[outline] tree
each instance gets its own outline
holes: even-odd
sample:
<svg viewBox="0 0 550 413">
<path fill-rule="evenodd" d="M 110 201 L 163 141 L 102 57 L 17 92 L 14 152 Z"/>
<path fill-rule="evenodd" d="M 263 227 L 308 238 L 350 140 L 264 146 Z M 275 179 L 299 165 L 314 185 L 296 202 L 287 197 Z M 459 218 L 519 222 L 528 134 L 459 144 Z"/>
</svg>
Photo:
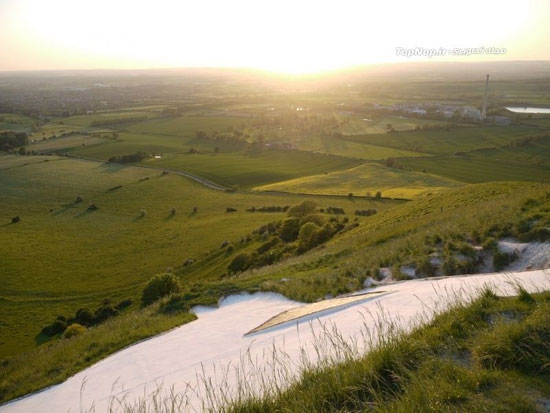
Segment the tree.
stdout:
<svg viewBox="0 0 550 413">
<path fill-rule="evenodd" d="M 314 201 L 306 200 L 301 202 L 301 203 L 290 208 L 287 213 L 289 217 L 295 217 L 299 218 L 304 217 L 314 212 L 315 212 L 317 205 Z"/>
<path fill-rule="evenodd" d="M 379 191 L 377 191 L 375 195 L 376 198 L 380 198 L 382 197 L 382 193 Z"/>
<path fill-rule="evenodd" d="M 174 274 L 170 273 L 163 273 L 156 275 L 150 279 L 143 291 L 141 300 L 143 305 L 145 306 L 150 304 L 165 296 L 179 292 L 181 289 L 178 280 Z"/>
<path fill-rule="evenodd" d="M 291 218 L 285 220 L 282 225 L 280 235 L 281 239 L 286 242 L 290 242 L 295 241 L 298 237 L 300 229 L 300 220 L 295 218 Z"/>
</svg>

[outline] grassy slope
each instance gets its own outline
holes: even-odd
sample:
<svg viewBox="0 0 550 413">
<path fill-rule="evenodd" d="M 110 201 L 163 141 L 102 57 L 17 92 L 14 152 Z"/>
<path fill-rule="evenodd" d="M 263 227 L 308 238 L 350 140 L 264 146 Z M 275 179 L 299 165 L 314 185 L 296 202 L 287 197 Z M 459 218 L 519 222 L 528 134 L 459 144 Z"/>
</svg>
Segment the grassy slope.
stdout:
<svg viewBox="0 0 550 413">
<path fill-rule="evenodd" d="M 0 326 L 0 356 L 18 353 L 33 348 L 36 334 L 59 314 L 70 315 L 83 306 L 97 308 L 105 297 L 117 302 L 125 298 L 139 296 L 143 283 L 154 274 L 180 265 L 186 258 L 200 256 L 210 250 L 217 249 L 224 240 L 235 241 L 267 221 L 284 217 L 284 213 L 266 214 L 252 214 L 245 212 L 246 208 L 273 205 L 294 205 L 305 197 L 286 195 L 266 195 L 221 192 L 208 189 L 183 177 L 171 174 L 164 176 L 154 170 L 62 158 L 2 156 L 0 162 L 0 175 L 1 199 L 3 207 L 0 211 L 0 271 L 3 275 L 0 291 L 0 312 L 5 315 Z M 385 201 L 377 202 L 363 199 L 356 202 L 359 207 L 383 209 L 397 203 Z M 333 205 L 346 207 L 351 202 L 340 198 L 325 201 Z M 94 212 L 86 211 L 89 202 L 94 202 L 100 209 Z M 84 196 L 84 203 L 73 204 L 76 195 Z M 10 224 L 11 217 L 21 216 L 20 224 Z M 238 209 L 236 213 L 226 214 L 226 206 Z M 177 208 L 176 216 L 170 216 L 171 207 Z M 138 218 L 142 209 L 147 211 L 145 218 Z M 195 205 L 199 211 L 196 215 L 190 214 Z M 119 184 L 123 187 L 109 192 Z"/>
<path fill-rule="evenodd" d="M 438 235 L 443 239 L 461 240 L 456 235 L 470 237 L 476 230 L 483 234 L 486 229 L 505 223 L 515 224 L 531 214 L 547 214 L 550 198 L 546 195 L 550 190 L 549 186 L 503 183 L 480 185 L 451 190 L 431 198 L 413 201 L 362 219 L 358 227 L 336 237 L 325 246 L 275 265 L 245 272 L 232 277 L 220 278 L 216 276 L 216 269 L 224 268 L 231 258 L 219 248 L 220 234 L 211 239 L 210 255 L 214 260 L 200 260 L 192 266 L 179 268 L 175 271 L 183 281 L 182 303 L 188 306 L 199 304 L 214 305 L 221 296 L 245 290 L 251 291 L 266 290 L 279 292 L 293 299 L 312 302 L 328 294 L 339 294 L 359 289 L 368 271 L 374 267 L 390 264 L 394 261 L 407 262 L 425 254 L 426 240 Z M 76 354 L 93 354 L 94 360 L 107 355 L 127 342 L 117 335 L 113 337 L 107 324 L 87 332 L 101 342 L 100 350 L 80 347 L 84 341 L 59 341 L 46 351 L 40 347 L 9 362 L 4 387 L 4 397 L 12 397 L 17 391 L 18 383 L 26 382 L 35 388 L 54 382 L 83 366 L 82 361 Z M 131 312 L 113 320 L 129 328 L 137 322 L 149 334 L 148 319 Z M 266 222 L 283 218 L 280 214 L 234 214 L 238 221 L 250 223 L 255 220 Z M 266 200 L 260 197 L 248 199 L 247 204 L 272 205 L 285 198 L 270 197 Z M 157 245 L 153 238 L 143 260 L 151 261 Z M 57 356 L 65 352 L 71 355 L 62 368 L 55 367 L 59 360 Z M 168 328 L 183 321 L 177 317 L 164 320 L 162 328 Z M 43 300 L 37 310 L 37 315 L 48 313 L 50 304 Z M 163 227 L 161 214 L 153 219 L 148 215 L 144 220 L 152 219 L 156 229 Z M 340 200 L 347 210 L 352 205 L 361 205 L 361 200 Z M 26 320 L 24 314 L 12 320 L 15 329 Z M 34 367 L 27 361 L 37 355 L 41 362 Z M 165 241 L 160 248 L 170 250 L 170 237 L 164 237 Z M 163 187 L 168 186 L 171 192 L 178 193 L 166 180 Z M 129 259 L 141 263 L 139 255 L 132 255 Z M 10 315 L 15 305 L 11 307 L 1 313 Z M 234 224 L 241 236 L 244 227 Z M 245 202 L 232 204 L 241 210 Z M 110 275 L 103 279 L 121 282 Z M 188 181 L 177 180 L 178 187 Z M 528 199 L 536 200 L 527 203 L 533 207 L 525 208 Z M 202 204 L 200 211 L 208 208 L 206 204 Z M 337 203 L 339 199 L 330 199 L 330 203 Z M 51 312 L 48 321 L 57 313 Z M 23 301 L 20 306 L 27 306 L 28 302 Z M 34 386 L 27 378 L 33 377 Z M 241 195 L 220 193 L 226 196 Z M 137 321 L 132 321 L 132 317 L 138 317 Z M 124 267 L 132 264 L 129 260 Z M 240 252 L 238 247 L 233 254 Z M 154 230 L 144 231 L 152 234 Z"/>
<path fill-rule="evenodd" d="M 434 175 L 400 170 L 396 168 L 390 168 L 374 163 L 368 163 L 357 167 L 342 171 L 333 172 L 325 175 L 315 175 L 258 187 L 257 190 L 280 191 L 298 193 L 346 195 L 350 193 L 361 196 L 369 193 L 373 196 L 377 191 L 381 191 L 383 195 L 388 197 L 413 198 L 428 193 L 433 193 L 446 189 L 461 186 L 461 183 Z"/>
<path fill-rule="evenodd" d="M 550 294 L 544 293 L 533 296 L 522 290 L 517 298 L 498 298 L 487 290 L 483 296 L 469 304 L 460 305 L 438 316 L 429 325 L 417 328 L 410 334 L 396 334 L 384 337 L 374 349 L 359 359 L 345 359 L 346 349 L 342 349 L 343 359 L 340 363 L 305 369 L 300 380 L 285 390 L 278 390 L 267 398 L 242 400 L 227 408 L 232 412 L 333 412 L 337 411 L 354 412 L 366 411 L 381 412 L 439 412 L 472 411 L 530 412 L 543 411 L 550 397 Z"/>
</svg>

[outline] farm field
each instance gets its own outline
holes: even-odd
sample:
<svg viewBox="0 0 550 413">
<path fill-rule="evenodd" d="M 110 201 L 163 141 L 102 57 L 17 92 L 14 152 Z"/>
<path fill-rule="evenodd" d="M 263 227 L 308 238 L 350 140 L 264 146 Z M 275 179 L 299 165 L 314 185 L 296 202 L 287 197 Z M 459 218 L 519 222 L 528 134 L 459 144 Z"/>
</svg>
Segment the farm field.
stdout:
<svg viewBox="0 0 550 413">
<path fill-rule="evenodd" d="M 0 181 L 3 208 L 0 212 L 0 254 L 3 258 L 0 264 L 3 281 L 0 291 L 0 308 L 4 317 L 1 332 L 0 356 L 12 355 L 33 348 L 39 330 L 60 314 L 69 314 L 86 305 L 96 309 L 106 297 L 114 302 L 127 298 L 136 299 L 144 283 L 154 274 L 181 265 L 184 260 L 218 248 L 224 240 L 235 241 L 267 221 L 283 217 L 285 213 L 249 214 L 244 209 L 269 205 L 294 205 L 305 198 L 301 196 L 229 193 L 209 189 L 186 178 L 173 174 L 161 176 L 160 171 L 142 168 L 55 157 L 28 157 L 0 156 Z M 387 201 L 356 200 L 357 208 L 376 208 L 381 210 L 397 204 Z M 343 197 L 324 201 L 337 206 L 346 206 L 350 202 Z M 22 221 L 16 225 L 9 223 L 13 216 L 19 216 Z M 98 211 L 87 211 L 90 202 L 98 206 Z M 227 206 L 238 211 L 230 214 L 224 211 Z M 73 202 L 79 194 L 84 198 L 82 202 Z M 175 208 L 177 213 L 172 217 L 170 209 Z M 194 207 L 198 208 L 197 214 L 191 213 Z"/>
<path fill-rule="evenodd" d="M 243 119 L 231 117 L 195 116 L 182 116 L 175 118 L 167 118 L 153 119 L 143 122 L 136 123 L 127 127 L 128 131 L 139 133 L 147 133 L 157 135 L 167 135 L 191 138 L 195 137 L 195 132 L 202 130 L 208 133 L 219 132 L 217 133 L 229 132 L 232 127 L 236 127 L 243 123 Z"/>
<path fill-rule="evenodd" d="M 426 173 L 438 175 L 463 182 L 474 183 L 496 181 L 524 181 L 547 182 L 550 178 L 550 168 L 532 163 L 521 162 L 513 160 L 506 160 L 492 159 L 488 157 L 474 156 L 449 156 L 447 157 L 413 158 L 400 159 L 399 163 L 406 167 L 416 171 L 425 171 Z"/>
<path fill-rule="evenodd" d="M 266 149 L 258 152 L 249 154 L 241 152 L 201 154 L 185 154 L 165 157 L 161 159 L 152 159 L 144 161 L 144 165 L 189 172 L 206 178 L 219 184 L 227 186 L 237 185 L 246 188 L 268 183 L 290 179 L 296 177 L 342 169 L 356 165 L 360 162 L 354 159 L 293 150 L 287 151 Z"/>
<path fill-rule="evenodd" d="M 441 155 L 451 155 L 457 152 L 467 152 L 478 149 L 501 146 L 508 144 L 516 138 L 531 135 L 537 133 L 537 129 L 523 126 L 492 126 L 490 127 L 455 127 L 448 129 L 435 129 L 397 133 L 376 134 L 352 137 L 357 142 L 398 148 Z"/>
<path fill-rule="evenodd" d="M 42 153 L 46 153 L 60 151 L 66 151 L 73 148 L 91 145 L 97 145 L 109 142 L 103 137 L 96 135 L 89 135 L 75 134 L 66 136 L 46 139 L 34 142 L 26 147 L 29 150 L 36 151 Z"/>
<path fill-rule="evenodd" d="M 452 124 L 446 121 L 414 118 L 408 118 L 401 116 L 388 116 L 376 119 L 361 118 L 341 116 L 334 114 L 339 121 L 343 121 L 340 127 L 340 131 L 344 136 L 349 135 L 377 134 L 387 132 L 390 127 L 399 132 L 413 130 L 419 127 L 427 126 L 432 127 L 442 127 Z"/>
<path fill-rule="evenodd" d="M 391 168 L 374 163 L 367 163 L 356 167 L 342 171 L 338 171 L 323 175 L 317 175 L 300 178 L 257 187 L 255 189 L 263 191 L 281 191 L 294 193 L 317 194 L 347 195 L 351 193 L 355 196 L 373 196 L 379 191 L 386 197 L 410 199 L 463 185 L 462 183 L 446 178 L 431 174 L 400 170 L 396 168 Z"/>
<path fill-rule="evenodd" d="M 34 123 L 33 119 L 27 116 L 7 113 L 0 113 L 0 132 L 2 131 L 25 132 L 30 133 L 33 122 Z"/>
<path fill-rule="evenodd" d="M 306 150 L 335 155 L 367 160 L 379 160 L 394 157 L 404 157 L 427 156 L 430 154 L 380 145 L 374 145 L 355 141 L 345 137 L 323 136 L 308 136 L 297 141 L 298 147 L 302 150 Z"/>
</svg>

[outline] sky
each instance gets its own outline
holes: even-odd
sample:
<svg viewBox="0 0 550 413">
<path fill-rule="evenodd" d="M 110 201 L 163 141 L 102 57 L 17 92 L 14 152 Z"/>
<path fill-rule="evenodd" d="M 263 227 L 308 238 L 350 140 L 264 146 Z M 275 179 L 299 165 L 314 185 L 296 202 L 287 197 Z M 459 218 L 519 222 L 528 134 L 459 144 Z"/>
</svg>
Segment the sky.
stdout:
<svg viewBox="0 0 550 413">
<path fill-rule="evenodd" d="M 464 0 L 460 1 L 332 0 L 234 0 L 146 0 L 99 0 L 89 1 L 67 0 L 0 0 L 0 70 L 125 69 L 184 67 L 228 67 L 251 68 L 284 73 L 315 73 L 366 64 L 423 60 L 447 61 L 550 60 L 550 0 Z"/>
</svg>

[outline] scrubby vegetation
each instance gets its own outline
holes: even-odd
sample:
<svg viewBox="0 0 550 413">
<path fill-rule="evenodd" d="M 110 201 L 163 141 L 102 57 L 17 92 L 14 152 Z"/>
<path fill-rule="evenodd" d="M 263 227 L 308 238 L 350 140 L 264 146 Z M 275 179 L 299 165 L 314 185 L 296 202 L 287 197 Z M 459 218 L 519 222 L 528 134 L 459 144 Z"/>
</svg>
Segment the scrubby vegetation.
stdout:
<svg viewBox="0 0 550 413">
<path fill-rule="evenodd" d="M 5 151 L 9 151 L 19 147 L 22 147 L 28 144 L 28 137 L 26 133 L 22 132 L 0 132 L 0 150 Z"/>
<path fill-rule="evenodd" d="M 128 163 L 137 163 L 149 157 L 150 155 L 145 152 L 140 151 L 133 154 L 117 156 L 110 157 L 107 162 L 114 163 L 119 163 L 123 164 Z"/>
<path fill-rule="evenodd" d="M 339 232 L 346 228 L 346 220 L 340 220 L 333 218 L 327 220 L 317 213 L 317 204 L 312 201 L 304 201 L 299 204 L 288 208 L 287 217 L 284 221 L 271 222 L 253 231 L 254 239 L 263 243 L 253 251 L 241 253 L 234 257 L 227 267 L 231 274 L 272 264 L 289 257 L 302 254 L 326 242 Z"/>
<path fill-rule="evenodd" d="M 41 334 L 48 337 L 53 337 L 65 332 L 74 324 L 86 327 L 91 327 L 102 323 L 111 318 L 119 315 L 121 311 L 133 304 L 131 299 L 126 299 L 113 306 L 109 300 L 105 300 L 102 305 L 93 312 L 87 308 L 82 308 L 78 309 L 73 317 L 66 317 L 62 315 L 58 316 L 55 321 L 42 329 Z"/>
</svg>

